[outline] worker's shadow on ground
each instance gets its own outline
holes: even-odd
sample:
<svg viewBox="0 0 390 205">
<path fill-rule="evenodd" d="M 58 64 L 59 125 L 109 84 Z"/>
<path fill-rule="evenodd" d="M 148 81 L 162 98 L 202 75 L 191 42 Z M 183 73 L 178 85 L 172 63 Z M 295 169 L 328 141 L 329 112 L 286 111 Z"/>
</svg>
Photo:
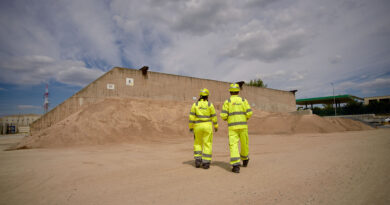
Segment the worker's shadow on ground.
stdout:
<svg viewBox="0 0 390 205">
<path fill-rule="evenodd" d="M 230 163 L 222 161 L 212 161 L 210 167 L 211 168 L 217 166 L 215 167 L 219 167 L 226 170 L 227 171 L 231 172 L 231 167 Z M 183 162 L 183 164 L 189 165 L 195 168 L 195 164 L 194 160 L 191 160 Z"/>
</svg>

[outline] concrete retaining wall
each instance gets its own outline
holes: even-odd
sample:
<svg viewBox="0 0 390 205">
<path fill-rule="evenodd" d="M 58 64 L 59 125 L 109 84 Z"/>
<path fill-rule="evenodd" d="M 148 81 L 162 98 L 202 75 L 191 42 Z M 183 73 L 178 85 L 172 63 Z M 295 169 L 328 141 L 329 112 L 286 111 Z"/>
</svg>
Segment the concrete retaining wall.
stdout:
<svg viewBox="0 0 390 205">
<path fill-rule="evenodd" d="M 132 97 L 182 101 L 192 101 L 194 97 L 198 97 L 200 89 L 205 87 L 210 90 L 210 95 L 209 100 L 214 103 L 222 102 L 227 99 L 230 95 L 228 90 L 230 83 L 204 79 L 167 74 L 155 72 L 149 72 L 145 75 L 139 70 L 116 67 L 99 78 L 43 116 L 31 125 L 31 133 L 33 133 L 50 126 L 78 111 L 81 107 L 109 97 L 119 97 L 128 98 Z M 291 112 L 296 110 L 295 97 L 292 92 L 248 86 L 244 86 L 239 96 L 247 98 L 252 107 L 263 110 L 274 112 Z"/>
</svg>

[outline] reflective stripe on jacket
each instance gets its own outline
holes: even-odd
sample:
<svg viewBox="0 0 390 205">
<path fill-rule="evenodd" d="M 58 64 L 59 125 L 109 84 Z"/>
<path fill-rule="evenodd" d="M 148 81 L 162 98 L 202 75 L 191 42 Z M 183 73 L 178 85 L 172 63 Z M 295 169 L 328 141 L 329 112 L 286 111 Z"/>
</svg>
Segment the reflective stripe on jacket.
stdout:
<svg viewBox="0 0 390 205">
<path fill-rule="evenodd" d="M 212 122 L 215 128 L 218 128 L 218 126 L 216 114 L 215 109 L 212 103 L 209 102 L 202 99 L 198 101 L 192 105 L 191 110 L 189 116 L 189 127 L 191 130 L 194 126 L 194 124 L 208 122 Z"/>
<path fill-rule="evenodd" d="M 221 113 L 220 115 L 223 120 L 227 120 L 229 129 L 240 129 L 247 128 L 247 120 L 251 117 L 253 113 L 249 104 L 247 100 L 238 96 L 239 95 L 232 95 L 229 99 L 224 102 Z"/>
</svg>

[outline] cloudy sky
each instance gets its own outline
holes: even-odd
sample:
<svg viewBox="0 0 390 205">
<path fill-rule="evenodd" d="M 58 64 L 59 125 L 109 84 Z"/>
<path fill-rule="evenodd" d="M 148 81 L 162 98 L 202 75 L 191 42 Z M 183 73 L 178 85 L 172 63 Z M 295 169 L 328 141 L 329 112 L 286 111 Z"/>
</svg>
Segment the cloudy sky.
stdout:
<svg viewBox="0 0 390 205">
<path fill-rule="evenodd" d="M 114 66 L 137 68 L 147 65 L 153 71 L 211 79 L 230 82 L 260 78 L 271 88 L 286 90 L 298 89 L 297 98 L 315 97 L 332 95 L 332 82 L 337 94 L 352 94 L 360 97 L 390 95 L 390 1 L 386 0 L 239 0 L 141 0 L 1 0 L 0 8 L 0 115 L 22 113 L 42 113 L 43 95 L 45 84 L 49 83 L 51 109 Z"/>
</svg>

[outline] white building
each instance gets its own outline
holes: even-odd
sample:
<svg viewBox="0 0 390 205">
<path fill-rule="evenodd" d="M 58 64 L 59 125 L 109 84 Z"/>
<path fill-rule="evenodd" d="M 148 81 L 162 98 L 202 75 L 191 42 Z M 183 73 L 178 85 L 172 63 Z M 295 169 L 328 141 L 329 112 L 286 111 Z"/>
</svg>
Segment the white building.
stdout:
<svg viewBox="0 0 390 205">
<path fill-rule="evenodd" d="M 30 131 L 29 127 L 31 123 L 38 119 L 42 115 L 34 114 L 23 114 L 21 115 L 13 115 L 5 116 L 0 118 L 0 134 L 24 133 L 28 133 Z"/>
<path fill-rule="evenodd" d="M 374 97 L 365 97 L 364 100 L 364 104 L 366 105 L 371 104 L 377 102 L 382 102 L 389 103 L 390 101 L 390 96 L 376 96 Z"/>
</svg>

